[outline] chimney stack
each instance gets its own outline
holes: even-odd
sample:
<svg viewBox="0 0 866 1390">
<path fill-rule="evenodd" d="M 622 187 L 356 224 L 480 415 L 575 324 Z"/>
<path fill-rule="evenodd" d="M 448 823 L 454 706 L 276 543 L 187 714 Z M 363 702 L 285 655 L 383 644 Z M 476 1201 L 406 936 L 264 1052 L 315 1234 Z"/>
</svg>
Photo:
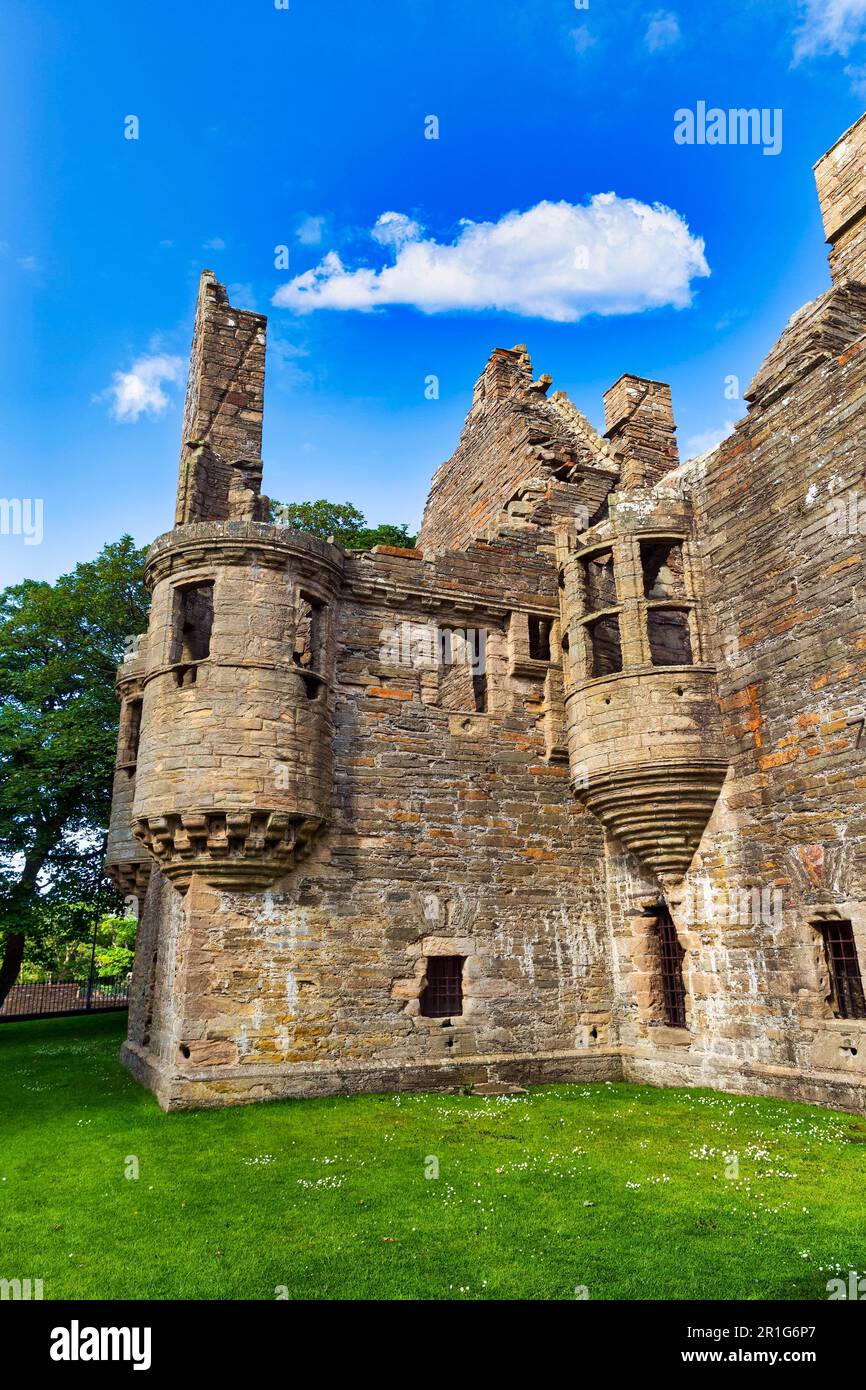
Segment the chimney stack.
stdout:
<svg viewBox="0 0 866 1390">
<path fill-rule="evenodd" d="M 866 114 L 853 124 L 814 166 L 814 172 L 827 241 L 830 245 L 829 262 L 834 285 L 841 285 L 848 281 L 866 282 Z"/>
<path fill-rule="evenodd" d="M 606 436 L 625 458 L 621 484 L 622 489 L 651 486 L 679 463 L 670 387 L 666 384 L 625 374 L 604 395 Z"/>
</svg>

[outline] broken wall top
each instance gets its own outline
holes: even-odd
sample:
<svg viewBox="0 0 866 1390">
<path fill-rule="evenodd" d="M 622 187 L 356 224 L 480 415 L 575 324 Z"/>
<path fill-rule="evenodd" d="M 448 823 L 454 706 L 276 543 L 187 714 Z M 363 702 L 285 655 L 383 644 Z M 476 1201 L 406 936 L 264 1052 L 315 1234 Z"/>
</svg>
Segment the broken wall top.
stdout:
<svg viewBox="0 0 866 1390">
<path fill-rule="evenodd" d="M 434 474 L 418 541 L 423 550 L 462 549 L 489 532 L 529 483 L 542 490 L 546 482 L 555 483 L 568 497 L 568 510 L 595 514 L 619 476 L 612 450 L 562 392 L 546 399 L 552 379 L 547 375 L 534 380 L 530 358 L 522 344 L 513 349 L 495 349 L 474 389 L 472 404 L 456 451 Z"/>
<path fill-rule="evenodd" d="M 176 524 L 233 519 L 266 520 L 268 499 L 261 498 L 261 457 L 265 376 L 266 316 L 231 307 L 225 288 L 208 269 L 201 274 L 183 418 Z"/>
</svg>

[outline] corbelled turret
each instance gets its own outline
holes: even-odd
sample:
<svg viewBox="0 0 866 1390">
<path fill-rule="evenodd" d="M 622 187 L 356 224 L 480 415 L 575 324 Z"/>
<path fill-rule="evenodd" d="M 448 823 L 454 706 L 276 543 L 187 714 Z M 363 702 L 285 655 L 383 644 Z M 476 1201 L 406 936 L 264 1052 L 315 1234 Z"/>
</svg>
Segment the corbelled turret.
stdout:
<svg viewBox="0 0 866 1390">
<path fill-rule="evenodd" d="M 563 635 L 565 692 L 572 782 L 576 793 L 619 841 L 666 883 L 681 879 L 689 866 L 718 796 L 726 770 L 714 667 L 705 660 L 702 633 L 702 583 L 694 547 L 691 505 L 675 490 L 657 486 L 678 460 L 669 387 L 629 376 L 621 378 L 605 397 L 610 437 L 620 459 L 623 482 L 609 498 L 609 517 L 586 531 L 563 532 L 559 539 L 560 591 Z"/>
</svg>

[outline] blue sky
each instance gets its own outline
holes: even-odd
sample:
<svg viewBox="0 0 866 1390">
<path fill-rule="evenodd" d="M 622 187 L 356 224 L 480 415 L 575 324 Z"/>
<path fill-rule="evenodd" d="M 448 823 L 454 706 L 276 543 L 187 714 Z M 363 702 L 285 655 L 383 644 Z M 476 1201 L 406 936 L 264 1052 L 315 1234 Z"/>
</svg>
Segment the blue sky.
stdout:
<svg viewBox="0 0 866 1390">
<path fill-rule="evenodd" d="M 602 428 L 602 392 L 625 370 L 671 382 L 684 457 L 745 413 L 742 402 L 725 398 L 726 377 L 738 376 L 742 391 L 791 313 L 830 283 L 811 165 L 866 107 L 866 0 L 746 0 L 641 4 L 607 0 L 288 0 L 126 3 L 6 0 L 0 24 L 2 382 L 5 432 L 0 497 L 43 499 L 43 543 L 0 534 L 0 583 L 58 575 L 128 529 L 143 544 L 171 526 L 185 365 L 198 275 L 208 265 L 231 287 L 234 303 L 269 313 L 270 354 L 264 441 L 265 491 L 283 500 L 324 497 L 355 502 L 371 520 L 418 524 L 431 472 L 453 451 L 478 373 L 494 347 L 526 342 L 538 372 L 544 371 Z M 675 111 L 707 106 L 781 109 L 782 149 L 768 156 L 759 145 L 683 145 L 674 141 Z M 575 278 L 562 260 L 570 239 L 589 246 L 589 261 Z M 275 267 L 275 247 L 289 247 L 289 268 Z M 138 140 L 124 138 L 129 115 L 139 118 Z M 429 376 L 439 378 L 439 399 L 424 397 Z"/>
</svg>

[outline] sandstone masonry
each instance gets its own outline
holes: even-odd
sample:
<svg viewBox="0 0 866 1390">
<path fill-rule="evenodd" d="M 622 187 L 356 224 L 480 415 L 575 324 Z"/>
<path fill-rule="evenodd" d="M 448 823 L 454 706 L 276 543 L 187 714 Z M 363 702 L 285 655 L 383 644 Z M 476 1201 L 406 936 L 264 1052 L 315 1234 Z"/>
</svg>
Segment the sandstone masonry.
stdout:
<svg viewBox="0 0 866 1390">
<path fill-rule="evenodd" d="M 261 491 L 265 318 L 233 309 L 209 270 L 202 275 L 185 412 L 175 527 L 149 551 L 150 625 L 118 672 L 121 718 L 107 867 L 142 903 L 125 1063 L 167 1109 L 330 1093 L 592 1079 L 702 1085 L 866 1109 L 866 1015 L 860 969 L 866 966 L 866 473 L 866 116 L 816 164 L 816 179 L 831 253 L 832 288 L 794 316 L 748 389 L 748 412 L 729 439 L 705 456 L 680 464 L 669 387 L 625 374 L 606 394 L 604 438 L 532 365 L 524 347 L 495 350 L 477 384 L 458 450 L 435 474 L 417 548 L 356 553 L 271 524 Z"/>
</svg>

